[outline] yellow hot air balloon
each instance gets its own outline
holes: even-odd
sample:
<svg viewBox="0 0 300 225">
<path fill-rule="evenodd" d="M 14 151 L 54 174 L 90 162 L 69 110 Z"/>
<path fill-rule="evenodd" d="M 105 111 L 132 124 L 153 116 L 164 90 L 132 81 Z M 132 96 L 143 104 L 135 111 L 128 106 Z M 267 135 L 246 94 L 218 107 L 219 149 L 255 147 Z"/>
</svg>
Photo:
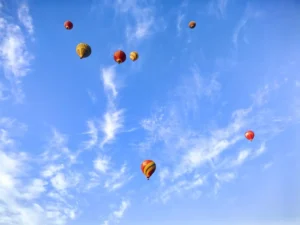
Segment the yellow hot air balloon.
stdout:
<svg viewBox="0 0 300 225">
<path fill-rule="evenodd" d="M 80 58 L 81 59 L 89 57 L 91 54 L 91 48 L 88 44 L 84 43 L 79 43 L 76 47 L 76 52 L 77 54 Z"/>
<path fill-rule="evenodd" d="M 138 52 L 134 51 L 130 53 L 130 58 L 132 61 L 136 61 L 138 58 L 139 57 Z"/>
</svg>

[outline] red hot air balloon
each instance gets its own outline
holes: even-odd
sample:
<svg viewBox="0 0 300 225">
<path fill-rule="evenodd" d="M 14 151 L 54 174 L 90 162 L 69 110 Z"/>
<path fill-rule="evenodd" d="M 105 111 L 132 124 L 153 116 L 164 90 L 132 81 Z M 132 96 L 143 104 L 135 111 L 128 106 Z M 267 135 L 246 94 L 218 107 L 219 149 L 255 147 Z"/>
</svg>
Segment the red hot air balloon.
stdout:
<svg viewBox="0 0 300 225">
<path fill-rule="evenodd" d="M 64 27 L 68 30 L 71 30 L 73 27 L 73 23 L 71 21 L 67 21 L 64 23 Z"/>
<path fill-rule="evenodd" d="M 156 169 L 156 165 L 154 161 L 150 160 L 144 160 L 141 165 L 141 169 L 143 173 L 146 177 L 149 181 L 149 179 L 155 171 Z"/>
<path fill-rule="evenodd" d="M 249 130 L 246 132 L 245 133 L 246 140 L 247 138 L 249 141 L 253 141 L 255 135 L 253 131 Z"/>
<path fill-rule="evenodd" d="M 119 50 L 115 52 L 114 55 L 114 60 L 119 64 L 123 63 L 123 61 L 124 63 L 126 59 L 126 55 L 125 52 L 121 51 L 123 50 Z"/>
</svg>

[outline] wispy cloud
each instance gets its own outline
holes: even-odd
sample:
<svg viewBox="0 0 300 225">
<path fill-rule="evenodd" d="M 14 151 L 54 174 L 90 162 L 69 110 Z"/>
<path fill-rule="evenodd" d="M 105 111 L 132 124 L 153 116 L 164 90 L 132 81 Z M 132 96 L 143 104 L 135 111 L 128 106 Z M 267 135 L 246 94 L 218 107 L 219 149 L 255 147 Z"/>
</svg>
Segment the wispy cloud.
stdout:
<svg viewBox="0 0 300 225">
<path fill-rule="evenodd" d="M 33 22 L 32 18 L 29 12 L 29 8 L 28 5 L 24 4 L 23 4 L 19 7 L 18 12 L 18 17 L 20 21 L 24 26 L 30 35 L 33 35 L 34 31 Z"/>
<path fill-rule="evenodd" d="M 226 172 L 228 173 L 215 173 L 215 176 L 214 174 L 216 181 L 216 183 L 214 185 L 214 194 L 217 195 L 219 193 L 222 183 L 230 182 L 235 179 L 236 179 L 237 175 L 236 174 L 231 172 Z"/>
<path fill-rule="evenodd" d="M 206 98 L 211 100 L 218 96 L 221 89 L 221 85 L 218 81 L 215 75 L 210 76 L 204 79 L 197 70 L 193 70 L 191 75 L 183 77 L 178 86 L 172 94 L 171 104 L 168 104 L 164 107 L 159 108 L 152 118 L 148 118 L 141 121 L 142 128 L 147 131 L 150 135 L 146 137 L 147 140 L 138 144 L 138 148 L 142 150 L 146 150 L 151 148 L 154 143 L 165 140 L 165 136 L 170 136 L 169 138 L 173 138 L 172 135 L 181 132 L 180 120 L 185 120 L 184 122 L 190 123 L 187 120 L 195 119 L 198 115 L 198 111 L 200 108 L 199 102 Z M 183 136 L 178 139 L 174 137 L 176 142 L 182 142 L 182 144 L 186 141 Z M 189 135 L 188 133 L 184 132 L 183 134 Z M 172 143 L 173 143 L 173 140 L 168 140 Z"/>
<path fill-rule="evenodd" d="M 241 19 L 238 23 L 234 30 L 233 37 L 232 36 L 232 41 L 235 47 L 239 46 L 238 45 L 239 38 L 241 33 L 245 27 L 249 20 L 250 19 L 255 19 L 261 16 L 262 13 L 259 11 L 254 9 L 252 5 L 249 3 L 248 3 L 245 10 L 243 17 Z M 247 40 L 248 43 L 248 41 L 246 37 L 244 37 L 243 40 Z"/>
<path fill-rule="evenodd" d="M 4 34 L 0 36 L 0 54 L 1 64 L 4 70 L 6 78 L 10 84 L 10 89 L 17 102 L 21 102 L 24 97 L 21 87 L 21 78 L 27 75 L 30 70 L 30 67 L 33 56 L 29 51 L 27 47 L 27 42 L 25 37 L 21 28 L 16 24 L 11 23 L 3 17 L 0 20 L 0 33 Z M 25 26 L 28 31 L 33 33 L 32 19 L 29 14 L 29 10 L 27 5 L 21 5 L 18 10 L 18 14 Z M 5 99 L 9 97 L 8 95 L 4 95 L 1 99 Z M 2 97 L 5 89 L 1 88 Z M 12 15 L 7 15 L 8 17 Z"/>
<path fill-rule="evenodd" d="M 228 4 L 231 1 L 229 0 L 211 0 L 208 4 L 207 9 L 208 7 L 208 13 L 217 17 L 218 18 L 224 18 L 226 16 L 226 12 Z"/>
<path fill-rule="evenodd" d="M 120 219 L 124 216 L 125 211 L 127 210 L 130 205 L 130 201 L 128 200 L 122 200 L 120 205 L 119 208 L 114 211 L 110 214 L 108 219 L 103 222 L 102 225 L 110 225 L 113 221 L 114 225 L 115 223 L 119 223 Z"/>
<path fill-rule="evenodd" d="M 112 191 L 114 191 L 122 187 L 123 186 L 133 178 L 133 176 L 130 176 L 128 173 L 126 164 L 123 164 L 120 170 L 112 171 L 109 176 L 109 179 L 106 180 L 104 186 L 107 190 Z"/>
<path fill-rule="evenodd" d="M 97 101 L 97 98 L 95 93 L 89 90 L 87 91 L 89 98 L 90 96 L 90 98 L 93 104 L 94 102 L 94 105 Z"/>
<path fill-rule="evenodd" d="M 46 166 L 41 175 L 32 171 L 40 167 L 40 161 L 36 165 L 34 158 L 23 152 L 18 151 L 16 146 L 13 147 L 10 145 L 18 140 L 11 137 L 17 137 L 15 133 L 15 125 L 18 121 L 8 118 L 1 118 L 0 128 L 7 136 L 0 138 L 0 144 L 1 148 L 0 155 L 0 159 L 2 163 L 0 170 L 0 202 L 0 224 L 11 225 L 15 224 L 26 225 L 36 225 L 40 224 L 51 225 L 63 225 L 76 217 L 77 211 L 76 205 L 72 201 L 72 195 L 66 190 L 72 185 L 74 185 L 73 179 L 68 176 L 69 171 L 61 171 L 65 168 L 61 165 L 53 164 Z M 64 143 L 63 139 L 56 136 L 56 141 L 51 147 L 58 146 Z M 52 189 L 50 185 L 52 183 Z"/>
<path fill-rule="evenodd" d="M 160 172 L 158 173 L 162 187 L 158 195 L 162 201 L 167 201 L 172 194 L 176 194 L 183 193 L 185 189 L 179 187 L 183 184 L 192 188 L 195 182 L 195 175 L 200 176 L 204 181 L 209 178 L 213 174 L 217 174 L 215 185 L 216 194 L 223 182 L 232 180 L 237 175 L 232 173 L 225 175 L 225 171 L 233 167 L 237 170 L 245 163 L 250 161 L 263 154 L 266 150 L 266 141 L 275 136 L 287 126 L 287 124 L 291 123 L 292 119 L 277 118 L 276 122 L 274 116 L 269 115 L 271 111 L 266 111 L 267 97 L 272 97 L 272 92 L 277 91 L 274 87 L 261 90 L 267 90 L 267 94 L 262 94 L 259 102 L 255 98 L 248 108 L 238 109 L 232 112 L 231 120 L 224 127 L 217 127 L 214 120 L 214 126 L 204 126 L 210 121 L 203 121 L 199 119 L 203 110 L 200 106 L 204 100 L 219 92 L 220 88 L 209 88 L 212 92 L 204 90 L 207 85 L 202 85 L 202 79 L 194 75 L 195 76 L 185 77 L 186 81 L 181 83 L 175 90 L 176 95 L 172 94 L 168 103 L 163 103 L 165 107 L 159 107 L 156 112 L 149 118 L 144 119 L 141 123 L 142 128 L 146 131 L 145 141 L 139 144 L 139 147 L 158 148 L 163 152 L 164 158 L 164 164 Z M 250 127 L 255 127 L 257 136 L 256 142 L 260 145 L 250 148 L 240 146 L 242 140 L 246 141 L 244 137 L 244 132 Z M 201 130 L 196 124 L 201 123 Z M 272 87 L 271 83 L 270 85 L 264 87 Z M 193 117 L 194 113 L 198 117 Z M 259 139 L 264 141 L 259 143 Z"/>
<path fill-rule="evenodd" d="M 98 142 L 98 129 L 97 125 L 95 121 L 89 120 L 87 123 L 88 131 L 84 133 L 88 135 L 89 135 L 90 139 L 89 140 L 84 142 L 84 147 L 85 149 L 89 149 L 94 147 L 97 146 Z"/>
<path fill-rule="evenodd" d="M 128 24 L 126 28 L 126 35 L 127 41 L 133 43 L 137 41 L 140 41 L 149 36 L 154 31 L 155 27 L 155 14 L 154 7 L 148 6 L 150 5 L 145 4 L 144 5 L 142 1 L 132 0 L 118 0 L 114 5 L 114 7 L 118 13 L 122 14 L 122 16 L 127 15 L 129 15 L 134 22 L 134 25 Z"/>
<path fill-rule="evenodd" d="M 177 18 L 177 28 L 178 34 L 179 36 L 182 29 L 182 22 L 185 16 L 183 13 L 179 12 Z"/>
<path fill-rule="evenodd" d="M 236 159 L 232 162 L 232 166 L 238 166 L 242 165 L 245 161 L 250 155 L 251 151 L 249 150 L 243 150 L 241 151 L 240 151 Z"/>
<path fill-rule="evenodd" d="M 273 162 L 269 162 L 263 165 L 263 170 L 266 170 L 273 166 Z"/>
<path fill-rule="evenodd" d="M 105 174 L 110 168 L 110 158 L 105 156 L 98 156 L 96 160 L 94 160 L 94 166 L 95 170 L 99 171 L 100 172 Z"/>
<path fill-rule="evenodd" d="M 117 88 L 115 81 L 115 73 L 116 75 L 115 67 L 108 67 L 110 68 L 106 68 L 102 69 L 102 78 L 104 87 L 108 100 L 107 112 L 104 115 L 103 121 L 101 127 L 102 131 L 105 135 L 100 145 L 102 147 L 106 144 L 113 140 L 114 140 L 116 133 L 120 131 L 120 130 L 123 126 L 123 120 L 124 120 L 123 116 L 124 110 L 122 109 L 117 109 L 115 103 L 115 99 L 118 95 Z"/>
<path fill-rule="evenodd" d="M 180 5 L 177 17 L 177 23 L 176 23 L 178 35 L 180 35 L 182 28 L 182 23 L 185 17 L 185 13 L 184 12 L 186 9 L 188 5 L 188 1 L 184 0 L 186 1 L 182 1 L 184 2 Z"/>
<path fill-rule="evenodd" d="M 129 174 L 127 166 L 124 162 L 120 169 L 113 168 L 113 164 L 110 157 L 103 155 L 98 155 L 96 159 L 93 161 L 94 167 L 94 171 L 90 172 L 90 181 L 87 185 L 87 189 L 89 190 L 89 189 L 97 187 L 101 185 L 103 187 L 109 191 L 116 191 L 116 190 L 121 188 L 122 187 L 133 178 L 133 176 Z"/>
</svg>

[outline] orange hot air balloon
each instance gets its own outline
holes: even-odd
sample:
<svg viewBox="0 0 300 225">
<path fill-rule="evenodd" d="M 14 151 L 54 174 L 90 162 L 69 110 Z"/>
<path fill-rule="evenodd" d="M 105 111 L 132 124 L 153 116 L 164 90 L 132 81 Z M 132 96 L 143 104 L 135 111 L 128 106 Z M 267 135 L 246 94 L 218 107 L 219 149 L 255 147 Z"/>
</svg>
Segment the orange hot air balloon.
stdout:
<svg viewBox="0 0 300 225">
<path fill-rule="evenodd" d="M 144 160 L 141 165 L 141 169 L 143 173 L 146 177 L 149 181 L 149 179 L 155 171 L 156 169 L 156 165 L 154 161 L 150 160 Z"/>
<path fill-rule="evenodd" d="M 119 64 L 123 63 L 123 61 L 124 63 L 126 59 L 126 55 L 125 52 L 121 51 L 123 50 L 119 50 L 115 52 L 114 55 L 114 60 Z"/>
<path fill-rule="evenodd" d="M 188 28 L 194 29 L 196 26 L 196 22 L 194 21 L 190 21 L 188 26 L 190 27 Z"/>
<path fill-rule="evenodd" d="M 71 21 L 67 21 L 64 23 L 64 27 L 68 30 L 71 30 L 73 27 L 73 23 Z"/>
<path fill-rule="evenodd" d="M 247 138 L 249 141 L 253 141 L 255 135 L 253 131 L 249 130 L 246 132 L 245 133 L 246 140 Z"/>
</svg>

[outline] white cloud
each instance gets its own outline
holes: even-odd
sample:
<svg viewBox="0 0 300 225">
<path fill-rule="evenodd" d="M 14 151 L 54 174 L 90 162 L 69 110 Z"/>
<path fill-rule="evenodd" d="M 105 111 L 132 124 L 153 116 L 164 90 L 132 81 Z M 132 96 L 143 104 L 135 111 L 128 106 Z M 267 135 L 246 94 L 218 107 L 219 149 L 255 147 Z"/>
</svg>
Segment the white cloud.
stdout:
<svg viewBox="0 0 300 225">
<path fill-rule="evenodd" d="M 27 43 L 23 33 L 21 29 L 18 25 L 11 23 L 3 17 L 0 20 L 0 33 L 4 34 L 0 36 L 0 53 L 1 65 L 4 70 L 6 79 L 7 79 L 10 85 L 10 91 L 15 98 L 17 102 L 21 102 L 24 97 L 21 87 L 21 78 L 27 75 L 30 70 L 30 66 L 33 56 L 27 48 Z M 22 19 L 27 18 L 26 23 L 30 26 L 30 22 L 29 18 L 31 18 L 27 11 L 28 7 L 26 5 L 22 5 L 19 9 L 22 15 Z M 6 93 L 3 98 L 5 99 L 9 97 Z M 5 88 L 1 88 L 3 94 Z M 25 16 L 25 11 L 27 13 Z M 12 15 L 8 15 L 8 17 Z"/>
<path fill-rule="evenodd" d="M 221 182 L 229 182 L 234 179 L 236 178 L 236 174 L 232 173 L 222 173 L 220 174 L 216 173 L 215 176 L 216 179 Z"/>
<path fill-rule="evenodd" d="M 127 208 L 129 207 L 130 203 L 129 201 L 124 201 L 124 199 L 121 203 L 119 210 L 113 212 L 113 215 L 117 218 L 119 219 L 122 218 Z"/>
<path fill-rule="evenodd" d="M 80 151 L 74 152 L 70 151 L 70 150 L 67 145 L 68 145 L 68 136 L 58 131 L 57 129 L 53 128 L 52 131 L 52 135 L 47 144 L 46 149 L 47 150 L 42 153 L 42 158 L 44 162 L 48 163 L 52 163 L 53 161 L 60 162 L 61 164 L 62 160 L 65 164 L 69 165 L 73 164 L 77 162 L 77 158 L 80 153 Z"/>
<path fill-rule="evenodd" d="M 228 173 L 215 173 L 215 177 L 217 181 L 216 182 L 214 185 L 214 193 L 216 196 L 219 192 L 221 188 L 222 183 L 226 182 L 230 182 L 236 178 L 236 174 L 231 172 L 226 172 Z"/>
<path fill-rule="evenodd" d="M 98 141 L 98 129 L 95 123 L 95 121 L 91 121 L 91 120 L 87 122 L 88 130 L 88 131 L 84 133 L 87 134 L 90 136 L 90 140 L 86 141 L 85 143 L 84 141 L 84 147 L 85 149 L 89 149 L 95 147 L 97 145 Z"/>
<path fill-rule="evenodd" d="M 33 179 L 30 185 L 26 187 L 25 191 L 23 195 L 23 198 L 30 200 L 35 199 L 40 197 L 40 195 L 46 191 L 46 188 L 47 182 L 43 181 L 45 180 L 34 178 L 36 179 Z"/>
<path fill-rule="evenodd" d="M 208 12 L 210 15 L 214 15 L 218 17 L 219 18 L 224 18 L 226 15 L 226 11 L 228 4 L 230 0 L 211 0 L 208 4 Z"/>
<path fill-rule="evenodd" d="M 110 162 L 110 158 L 103 156 L 98 156 L 96 160 L 94 160 L 94 166 L 95 170 L 96 170 L 100 172 L 105 174 L 108 171 L 110 167 L 109 168 Z"/>
<path fill-rule="evenodd" d="M 182 22 L 185 16 L 183 13 L 179 12 L 177 18 L 177 30 L 179 35 L 182 29 Z"/>
<path fill-rule="evenodd" d="M 263 165 L 263 170 L 266 170 L 273 166 L 273 162 L 269 162 Z"/>
<path fill-rule="evenodd" d="M 123 164 L 119 171 L 113 171 L 109 173 L 109 178 L 105 181 L 104 186 L 108 191 L 114 191 L 121 188 L 123 186 L 132 179 L 133 176 L 130 176 L 127 171 L 127 165 L 125 164 Z"/>
<path fill-rule="evenodd" d="M 256 19 L 261 16 L 262 12 L 258 11 L 259 10 L 254 10 L 251 4 L 249 3 L 248 2 L 244 13 L 244 14 L 242 18 L 238 23 L 234 30 L 233 37 L 232 36 L 232 41 L 235 47 L 237 47 L 240 35 L 241 35 L 241 33 L 245 27 L 249 20 L 250 19 Z M 247 39 L 244 35 L 243 40 L 247 40 L 248 43 L 248 41 Z"/>
<path fill-rule="evenodd" d="M 259 106 L 263 105 L 267 103 L 267 99 L 270 92 L 270 87 L 267 85 L 266 84 L 264 88 L 259 90 L 254 94 L 252 96 L 255 104 L 257 104 Z"/>
<path fill-rule="evenodd" d="M 115 223 L 119 223 L 120 219 L 124 216 L 125 211 L 127 210 L 130 205 L 130 201 L 128 200 L 122 200 L 120 204 L 119 208 L 114 211 L 109 215 L 108 219 L 103 222 L 102 225 L 108 225 L 112 222 Z"/>
<path fill-rule="evenodd" d="M 265 152 L 266 150 L 266 145 L 267 144 L 263 143 L 261 145 L 254 153 L 255 156 L 259 156 Z"/>
<path fill-rule="evenodd" d="M 245 26 L 248 21 L 248 19 L 246 16 L 245 18 L 241 19 L 235 29 L 234 32 L 232 39 L 232 41 L 235 47 L 237 47 L 238 41 L 238 40 L 240 33 Z"/>
<path fill-rule="evenodd" d="M 43 170 L 41 174 L 42 176 L 47 178 L 50 177 L 51 177 L 61 170 L 64 169 L 64 165 L 62 164 L 58 165 L 49 165 Z"/>
<path fill-rule="evenodd" d="M 30 35 L 32 35 L 34 32 L 33 21 L 31 16 L 29 12 L 29 7 L 27 5 L 23 4 L 19 7 L 18 12 L 18 17 L 20 21 L 24 26 L 27 30 Z"/>
<path fill-rule="evenodd" d="M 2 83 L 0 83 L 0 101 L 4 101 L 9 99 L 9 93 L 10 95 L 9 90 L 9 89 Z"/>
<path fill-rule="evenodd" d="M 95 93 L 89 90 L 87 91 L 89 98 L 90 96 L 90 98 L 93 104 L 94 102 L 94 105 L 97 101 L 97 98 Z"/>
<path fill-rule="evenodd" d="M 98 155 L 96 159 L 93 161 L 94 171 L 90 172 L 90 180 L 86 187 L 87 190 L 97 187 L 103 184 L 103 187 L 109 191 L 109 192 L 114 191 L 121 188 L 133 178 L 133 176 L 129 174 L 128 169 L 126 163 L 123 164 L 120 169 L 115 169 L 112 162 L 110 157 L 103 155 Z"/>
<path fill-rule="evenodd" d="M 1 191 L 0 200 L 1 201 L 0 208 L 0 224 L 11 225 L 17 224 L 22 225 L 37 225 L 41 224 L 50 225 L 63 225 L 74 216 L 76 209 L 68 204 L 62 204 L 48 200 L 42 197 L 48 192 L 47 182 L 40 178 L 29 176 L 31 174 L 29 170 L 33 165 L 31 160 L 23 153 L 7 153 L 3 151 L 0 151 L 0 159 L 2 163 L 0 170 L 0 193 Z M 42 198 L 43 205 L 38 204 Z M 57 216 L 51 217 L 53 213 Z"/>
<path fill-rule="evenodd" d="M 59 191 L 61 191 L 65 190 L 68 186 L 68 184 L 63 173 L 59 173 L 57 174 L 52 178 L 51 179 L 52 186 Z"/>
<path fill-rule="evenodd" d="M 121 14 L 124 19 L 124 16 L 130 16 L 132 20 L 133 18 L 134 24 L 135 25 L 131 25 L 127 24 L 126 31 L 126 37 L 129 42 L 134 43 L 138 41 L 142 40 L 150 35 L 157 27 L 155 27 L 155 21 L 156 23 L 154 7 L 150 7 L 149 5 L 143 5 L 143 1 L 131 0 L 118 0 L 114 5 L 115 8 L 117 12 Z"/>
<path fill-rule="evenodd" d="M 236 159 L 232 162 L 232 166 L 237 166 L 242 165 L 245 161 L 250 155 L 251 151 L 249 150 L 243 150 L 241 151 L 240 151 Z"/>
<path fill-rule="evenodd" d="M 123 127 L 123 110 L 119 110 L 115 111 L 116 110 L 110 110 L 109 112 L 105 113 L 104 118 L 104 122 L 102 126 L 102 130 L 105 135 L 105 136 L 101 144 L 101 148 L 102 147 L 107 143 L 115 139 L 115 136 L 118 131 Z"/>
<path fill-rule="evenodd" d="M 153 149 L 159 148 L 164 156 L 164 165 L 161 165 L 161 169 L 158 173 L 160 180 L 161 188 L 157 193 L 159 199 L 166 202 L 172 194 L 180 194 L 184 192 L 183 183 L 187 188 L 195 182 L 194 178 L 195 174 L 201 174 L 204 178 L 209 177 L 213 174 L 217 174 L 217 178 L 215 185 L 216 194 L 223 182 L 233 180 L 236 175 L 232 173 L 227 173 L 223 171 L 228 168 L 241 166 L 249 159 L 253 160 L 262 154 L 266 151 L 266 142 L 272 138 L 287 127 L 294 119 L 285 115 L 284 117 L 275 117 L 270 109 L 266 107 L 268 102 L 263 100 L 258 105 L 255 99 L 248 108 L 240 109 L 233 111 L 231 118 L 227 125 L 219 127 L 213 119 L 213 126 L 206 126 L 211 122 L 200 120 L 202 111 L 199 106 L 210 96 L 205 89 L 200 77 L 194 76 L 185 76 L 185 80 L 175 90 L 176 95 L 171 93 L 169 101 L 162 103 L 165 107 L 158 107 L 153 115 L 141 121 L 141 126 L 145 132 L 145 141 L 137 145 Z M 249 144 L 245 138 L 243 133 L 250 127 L 255 127 L 256 139 L 251 144 L 260 142 L 260 140 L 264 140 L 257 149 L 240 146 L 238 144 Z M 237 151 L 237 155 L 233 159 L 228 155 L 230 151 Z M 272 98 L 271 92 L 277 90 L 269 85 L 268 96 Z M 219 89 L 217 88 L 212 92 L 208 92 L 214 94 L 218 93 Z M 268 95 L 262 95 L 261 100 Z M 172 173 L 172 177 L 167 175 Z M 201 126 L 197 126 L 200 122 Z"/>
<path fill-rule="evenodd" d="M 158 177 L 159 175 L 161 185 L 164 185 L 165 184 L 165 180 L 169 175 L 170 177 L 170 172 L 168 168 L 162 168 L 159 172 Z"/>
<path fill-rule="evenodd" d="M 102 72 L 102 77 L 104 88 L 108 95 L 113 97 L 113 98 L 117 97 L 117 93 L 118 94 L 116 86 L 115 81 L 116 74 L 115 67 L 108 67 L 110 68 L 106 68 L 102 69 L 101 74 Z"/>
<path fill-rule="evenodd" d="M 182 180 L 182 179 L 175 183 L 173 183 L 167 188 L 164 187 L 159 194 L 159 198 L 154 200 L 159 200 L 165 203 L 170 199 L 173 194 L 183 195 L 184 193 L 188 192 L 192 194 L 191 197 L 196 198 L 196 197 L 200 197 L 201 195 L 199 191 L 199 187 L 200 187 L 204 184 L 205 178 L 201 176 L 198 174 L 194 174 L 192 178 L 190 179 Z"/>
<path fill-rule="evenodd" d="M 117 109 L 115 105 L 115 97 L 116 99 L 118 93 L 117 90 L 115 79 L 115 67 L 108 67 L 110 68 L 106 68 L 102 69 L 102 77 L 104 88 L 105 91 L 108 99 L 108 104 L 106 114 L 105 112 L 104 117 L 101 128 L 102 128 L 102 132 L 104 133 L 104 137 L 100 145 L 102 147 L 106 144 L 114 140 L 116 135 L 120 130 L 123 126 L 123 114 L 124 110 L 122 109 Z"/>
</svg>

